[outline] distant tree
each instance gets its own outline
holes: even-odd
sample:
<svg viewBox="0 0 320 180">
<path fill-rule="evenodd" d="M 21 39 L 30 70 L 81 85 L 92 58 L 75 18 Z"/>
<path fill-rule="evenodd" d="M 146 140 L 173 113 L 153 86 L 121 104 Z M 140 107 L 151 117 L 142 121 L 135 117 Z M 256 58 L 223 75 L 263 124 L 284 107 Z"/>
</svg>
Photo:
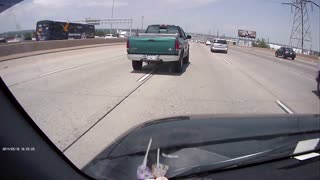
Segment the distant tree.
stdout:
<svg viewBox="0 0 320 180">
<path fill-rule="evenodd" d="M 269 48 L 268 44 L 264 41 L 266 40 L 262 38 L 261 43 L 260 41 L 259 47 L 264 48 Z"/>
<path fill-rule="evenodd" d="M 26 32 L 28 33 L 24 33 L 23 38 L 24 36 L 24 40 L 32 40 L 33 37 L 34 39 L 34 33 L 32 32 Z"/>
<path fill-rule="evenodd" d="M 95 32 L 95 36 L 99 36 L 104 37 L 106 33 L 102 30 L 96 30 Z"/>
<path fill-rule="evenodd" d="M 256 42 L 252 42 L 252 46 L 255 47 L 265 48 L 269 48 L 269 47 L 265 41 L 266 40 L 262 38 L 261 40 L 259 39 L 258 38 Z"/>
</svg>

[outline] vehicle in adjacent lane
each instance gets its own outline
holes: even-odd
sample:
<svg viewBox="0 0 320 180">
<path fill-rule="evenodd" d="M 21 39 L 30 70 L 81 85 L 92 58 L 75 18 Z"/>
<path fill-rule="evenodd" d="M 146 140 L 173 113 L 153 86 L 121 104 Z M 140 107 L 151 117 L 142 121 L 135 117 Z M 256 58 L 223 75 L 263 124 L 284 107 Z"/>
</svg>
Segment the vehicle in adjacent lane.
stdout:
<svg viewBox="0 0 320 180">
<path fill-rule="evenodd" d="M 221 51 L 225 53 L 229 52 L 228 51 L 228 47 L 227 42 L 225 39 L 214 39 L 211 44 L 211 52 L 216 52 Z"/>
<path fill-rule="evenodd" d="M 7 40 L 4 38 L 0 38 L 0 43 L 7 43 Z"/>
<path fill-rule="evenodd" d="M 76 23 L 64 22 L 52 21 L 48 20 L 44 20 L 42 21 L 38 21 L 36 25 L 36 39 L 37 41 L 46 40 L 54 40 L 73 39 L 81 39 L 94 38 L 95 29 L 94 25 Z"/>
<path fill-rule="evenodd" d="M 205 44 L 207 45 L 211 45 L 211 41 L 209 40 L 207 40 Z"/>
<path fill-rule="evenodd" d="M 107 39 L 111 39 L 118 38 L 113 34 L 106 34 L 104 38 Z"/>
<path fill-rule="evenodd" d="M 141 70 L 143 62 L 151 63 L 154 62 L 159 62 L 172 63 L 174 66 L 174 71 L 181 74 L 183 67 L 183 63 L 189 63 L 189 45 L 188 40 L 191 39 L 191 35 L 186 35 L 184 31 L 180 26 L 172 25 L 149 25 L 147 28 L 145 33 L 141 33 L 136 37 L 130 37 L 127 41 L 127 55 L 128 59 L 132 61 L 133 70 Z"/>
<path fill-rule="evenodd" d="M 281 56 L 285 59 L 287 59 L 289 57 L 293 60 L 295 59 L 296 55 L 296 53 L 292 50 L 294 49 L 286 47 L 282 47 L 280 48 L 275 52 L 275 56 L 277 57 Z"/>
</svg>

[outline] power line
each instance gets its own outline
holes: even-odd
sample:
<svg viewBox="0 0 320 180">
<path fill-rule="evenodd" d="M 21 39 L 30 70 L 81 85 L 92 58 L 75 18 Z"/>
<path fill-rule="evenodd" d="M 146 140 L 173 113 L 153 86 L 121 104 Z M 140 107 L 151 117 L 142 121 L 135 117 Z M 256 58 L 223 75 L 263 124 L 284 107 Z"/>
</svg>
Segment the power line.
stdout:
<svg viewBox="0 0 320 180">
<path fill-rule="evenodd" d="M 144 16 L 142 16 L 142 22 L 141 20 L 142 23 L 141 28 L 143 31 L 143 28 Z"/>
<path fill-rule="evenodd" d="M 114 0 L 112 2 L 112 8 L 111 19 L 113 19 L 114 7 Z M 111 27 L 110 30 L 110 34 L 112 34 L 113 27 L 112 26 L 112 22 L 110 23 Z"/>
<path fill-rule="evenodd" d="M 294 42 L 297 42 L 296 47 L 301 47 L 303 54 L 305 47 L 305 43 L 310 43 L 310 48 L 311 50 L 312 43 L 311 26 L 310 26 L 308 9 L 307 6 L 309 4 L 311 5 L 311 9 L 313 10 L 313 6 L 318 6 L 316 7 L 320 8 L 320 6 L 314 2 L 310 0 L 292 0 L 292 2 L 290 3 L 282 3 L 282 4 L 291 6 L 291 11 L 292 13 L 294 7 L 294 15 L 289 45 L 292 47 Z"/>
</svg>

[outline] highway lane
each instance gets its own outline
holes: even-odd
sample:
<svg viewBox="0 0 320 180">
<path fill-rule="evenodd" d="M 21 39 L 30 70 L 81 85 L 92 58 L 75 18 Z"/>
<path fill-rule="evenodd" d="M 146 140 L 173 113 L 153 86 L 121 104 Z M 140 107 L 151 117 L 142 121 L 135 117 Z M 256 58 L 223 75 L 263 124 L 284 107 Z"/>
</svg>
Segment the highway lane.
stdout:
<svg viewBox="0 0 320 180">
<path fill-rule="evenodd" d="M 315 97 L 316 86 L 315 77 L 317 73 L 315 67 L 309 67 L 292 64 L 295 62 L 274 58 L 269 59 L 257 56 L 254 58 L 247 54 L 235 50 L 230 53 L 230 62 L 237 66 L 239 70 L 246 74 L 255 81 L 259 83 L 266 90 L 267 90 L 293 110 L 293 112 L 298 113 L 319 113 L 320 109 L 319 103 L 319 99 Z M 280 63 L 277 61 L 283 61 Z"/>
<path fill-rule="evenodd" d="M 145 66 L 141 72 L 132 72 L 130 61 L 126 60 L 125 46 L 103 47 L 55 53 L 0 63 L 0 74 L 5 80 L 17 98 L 37 123 L 48 135 L 51 139 L 78 167 L 82 167 L 116 138 L 121 134 L 135 125 L 153 119 L 170 116 L 207 113 L 205 114 L 278 114 L 289 113 L 276 102 L 279 102 L 294 113 L 319 113 L 319 100 L 313 92 L 315 88 L 315 82 L 303 76 L 311 76 L 314 72 L 314 67 L 297 65 L 293 61 L 291 66 L 286 62 L 279 62 L 268 57 L 252 55 L 236 49 L 231 49 L 228 54 L 211 53 L 208 47 L 202 44 L 191 44 L 190 59 L 191 63 L 185 66 L 185 72 L 181 74 L 172 73 L 171 67 L 165 64 L 159 66 L 151 65 Z"/>
<path fill-rule="evenodd" d="M 316 75 L 317 67 L 317 63 L 312 61 L 301 60 L 299 56 L 293 61 L 289 58 L 288 59 L 284 59 L 281 57 L 275 57 L 274 53 L 272 52 L 263 52 L 251 50 L 247 48 L 242 48 L 234 46 L 231 49 L 239 51 L 244 52 L 247 54 L 251 54 L 257 57 L 260 57 L 260 60 L 274 61 L 275 63 L 280 64 L 292 69 L 293 70 L 299 70 L 299 72 L 300 72 L 307 75 L 313 79 Z"/>
<path fill-rule="evenodd" d="M 284 104 L 288 103 L 281 98 L 280 99 L 278 94 L 263 86 L 256 80 L 249 77 L 247 73 L 243 73 L 248 69 L 243 69 L 233 62 L 240 53 L 231 50 L 229 54 L 212 54 L 206 46 L 199 44 L 192 44 L 191 49 L 190 64 L 182 75 L 170 73 L 170 67 L 165 65 L 161 66 L 150 79 L 119 106 L 101 121 L 101 122 L 66 151 L 67 156 L 74 161 L 81 167 L 104 148 L 108 144 L 122 132 L 129 129 L 133 126 L 151 119 L 177 115 L 209 113 L 218 113 L 237 114 L 241 113 L 260 114 L 277 114 L 286 113 L 275 101 L 279 101 Z M 310 98 L 314 99 L 313 104 L 305 103 L 304 105 L 314 111 L 308 110 L 305 112 L 318 113 L 319 102 L 316 96 L 311 92 L 307 91 L 306 94 L 310 93 Z M 283 77 L 290 81 L 294 81 L 295 75 L 291 74 Z M 293 112 L 304 113 L 303 110 L 291 109 Z M 299 83 L 305 82 L 305 79 L 298 79 Z M 256 57 L 248 55 L 254 61 Z M 108 128 L 110 124 L 114 124 L 113 128 Z M 308 88 L 312 88 L 312 84 L 308 84 Z M 265 68 L 261 65 L 258 69 Z M 83 147 L 87 148 L 83 152 Z M 82 159 L 77 158 L 81 155 Z M 264 74 L 258 76 L 264 77 Z M 269 83 L 265 86 L 269 87 Z M 108 133 L 104 132 L 108 129 Z M 305 100 L 301 99 L 302 103 Z"/>
<path fill-rule="evenodd" d="M 121 101 L 126 96 L 142 82 L 136 82 L 141 76 L 141 74 L 131 73 L 130 62 L 126 60 L 123 46 L 105 47 L 98 48 L 94 51 L 90 50 L 80 50 L 37 56 L 24 59 L 26 60 L 9 61 L 0 64 L 9 67 L 0 71 L 1 75 L 19 101 L 36 122 L 48 135 L 62 151 L 65 148 Z"/>
<path fill-rule="evenodd" d="M 112 47 L 118 47 L 116 48 L 112 48 L 100 47 L 92 49 L 91 48 L 68 51 L 61 53 L 53 53 L 41 55 L 27 57 L 20 59 L 5 61 L 0 63 L 1 76 L 6 79 L 7 86 L 12 86 L 24 82 L 43 77 L 52 73 L 59 72 L 68 69 L 87 65 L 95 63 L 100 62 L 125 55 L 123 51 L 123 45 L 118 45 Z"/>
</svg>

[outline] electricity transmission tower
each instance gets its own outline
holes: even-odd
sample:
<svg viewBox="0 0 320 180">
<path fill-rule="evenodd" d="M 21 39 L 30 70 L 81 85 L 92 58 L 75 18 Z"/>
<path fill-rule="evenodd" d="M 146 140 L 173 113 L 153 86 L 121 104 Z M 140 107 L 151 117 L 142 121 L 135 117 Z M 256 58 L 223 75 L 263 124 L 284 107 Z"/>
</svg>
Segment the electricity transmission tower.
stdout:
<svg viewBox="0 0 320 180">
<path fill-rule="evenodd" d="M 304 52 L 305 46 L 306 43 L 310 44 L 310 50 L 312 43 L 311 28 L 309 20 L 308 8 L 307 5 L 311 3 L 311 8 L 313 11 L 313 5 L 314 5 L 318 7 L 320 6 L 314 2 L 310 0 L 292 0 L 292 2 L 290 3 L 283 3 L 281 4 L 290 5 L 291 7 L 291 13 L 294 7 L 294 16 L 292 28 L 291 32 L 289 44 L 291 48 L 294 45 L 302 50 L 302 54 Z"/>
</svg>

